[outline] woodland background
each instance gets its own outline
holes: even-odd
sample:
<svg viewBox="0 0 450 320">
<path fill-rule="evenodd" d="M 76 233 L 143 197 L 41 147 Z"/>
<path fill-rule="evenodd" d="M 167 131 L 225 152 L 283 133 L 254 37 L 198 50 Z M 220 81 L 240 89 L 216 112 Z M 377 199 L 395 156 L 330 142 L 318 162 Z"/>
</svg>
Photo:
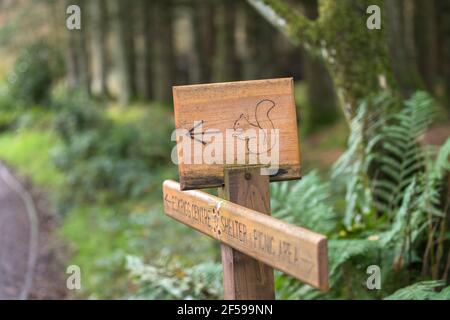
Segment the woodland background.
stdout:
<svg viewBox="0 0 450 320">
<path fill-rule="evenodd" d="M 150 299 L 221 298 L 222 284 L 219 244 L 164 216 L 162 209 L 161 182 L 167 178 L 177 179 L 177 168 L 170 159 L 173 124 L 172 85 L 177 85 L 294 76 L 302 156 L 303 180 L 272 184 L 272 215 L 328 235 L 331 290 L 325 294 L 277 272 L 276 291 L 279 299 L 448 299 L 450 260 L 449 200 L 450 140 L 450 2 L 443 0 L 339 0 L 89 0 L 58 1 L 54 0 L 0 0 L 0 158 L 45 195 L 49 214 L 56 220 L 54 249 L 62 254 L 65 265 L 78 264 L 82 271 L 82 291 L 60 293 L 63 298 L 139 298 Z M 81 6 L 82 30 L 66 30 L 66 7 L 72 3 Z M 381 266 L 382 290 L 368 290 L 365 284 L 368 265 Z M 381 30 L 367 30 L 367 6 L 381 6 Z"/>
</svg>

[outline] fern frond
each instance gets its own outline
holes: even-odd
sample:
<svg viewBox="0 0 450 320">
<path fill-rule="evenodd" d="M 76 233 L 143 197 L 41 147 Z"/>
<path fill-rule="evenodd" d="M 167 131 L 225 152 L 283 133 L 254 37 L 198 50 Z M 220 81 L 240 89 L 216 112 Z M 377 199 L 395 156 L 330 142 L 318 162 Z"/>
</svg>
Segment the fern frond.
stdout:
<svg viewBox="0 0 450 320">
<path fill-rule="evenodd" d="M 360 257 L 366 257 L 367 255 L 375 253 L 378 248 L 377 242 L 371 241 L 364 239 L 353 239 L 349 240 L 331 239 L 328 243 L 329 276 L 330 280 L 330 287 L 333 288 L 333 287 L 341 277 L 341 266 L 345 263 L 353 259 Z M 316 290 L 312 287 L 282 274 L 277 274 L 276 287 L 277 296 L 282 299 L 311 299 L 320 298 L 323 294 Z"/>
<path fill-rule="evenodd" d="M 192 267 L 182 267 L 177 263 L 163 259 L 157 262 L 153 265 L 144 264 L 141 258 L 136 256 L 127 256 L 126 266 L 132 277 L 139 285 L 139 291 L 131 298 L 140 299 L 218 299 L 222 297 L 222 267 L 220 264 L 209 262 L 196 265 Z"/>
<path fill-rule="evenodd" d="M 408 187 L 404 194 L 402 204 L 397 213 L 391 229 L 380 236 L 380 242 L 383 247 L 393 244 L 397 246 L 402 246 L 406 230 L 409 220 L 408 216 L 407 216 L 410 211 L 412 204 L 412 198 L 415 192 L 416 184 L 414 179 Z"/>
<path fill-rule="evenodd" d="M 377 151 L 379 145 L 385 141 L 385 137 L 383 131 L 387 126 L 388 117 L 385 115 L 394 108 L 397 103 L 396 99 L 388 93 L 384 93 L 370 97 L 361 103 L 357 110 L 356 115 L 352 120 L 350 133 L 347 150 L 332 167 L 332 178 L 335 179 L 339 177 L 346 176 L 346 206 L 344 223 L 348 228 L 359 217 L 363 217 L 372 213 L 375 203 L 378 200 L 374 196 L 371 184 L 373 175 L 370 169 L 371 164 L 380 157 Z M 402 133 L 396 132 L 395 135 L 399 136 Z"/>
<path fill-rule="evenodd" d="M 445 292 L 441 295 L 434 290 L 444 285 L 444 281 L 437 280 L 439 281 L 423 281 L 401 289 L 397 291 L 393 294 L 383 299 L 388 300 L 424 300 L 441 299 L 446 296 L 448 297 L 450 292 L 449 287 L 442 291 Z"/>
<path fill-rule="evenodd" d="M 450 136 L 446 141 L 441 147 L 438 153 L 435 163 L 435 168 L 438 178 L 442 178 L 445 172 L 449 172 L 450 170 Z"/>
<path fill-rule="evenodd" d="M 391 116 L 387 119 L 387 125 L 383 127 L 379 137 L 375 138 L 380 142 L 380 147 L 376 150 L 376 154 L 373 158 L 372 166 L 377 167 L 378 177 L 372 184 L 374 195 L 377 199 L 377 206 L 380 211 L 393 210 L 401 205 L 404 192 L 417 174 L 424 171 L 426 155 L 418 140 L 435 118 L 437 111 L 432 99 L 426 92 L 418 92 L 405 102 L 405 107 L 398 113 Z"/>
<path fill-rule="evenodd" d="M 450 300 L 450 286 L 447 287 L 443 289 L 438 293 L 432 297 L 432 299 L 437 300 Z"/>
<path fill-rule="evenodd" d="M 292 184 L 284 182 L 271 185 L 271 205 L 273 216 L 309 229 L 326 234 L 335 230 L 336 226 L 336 216 L 333 209 L 329 203 L 330 191 L 329 183 L 323 182 L 316 171 L 312 171 L 305 176 L 299 181 Z"/>
<path fill-rule="evenodd" d="M 364 239 L 351 239 L 347 240 L 333 239 L 328 241 L 329 261 L 329 270 L 330 277 L 336 277 L 340 266 L 349 260 L 355 257 L 367 254 L 368 251 L 374 250 L 378 249 L 378 245 L 376 242 Z"/>
</svg>

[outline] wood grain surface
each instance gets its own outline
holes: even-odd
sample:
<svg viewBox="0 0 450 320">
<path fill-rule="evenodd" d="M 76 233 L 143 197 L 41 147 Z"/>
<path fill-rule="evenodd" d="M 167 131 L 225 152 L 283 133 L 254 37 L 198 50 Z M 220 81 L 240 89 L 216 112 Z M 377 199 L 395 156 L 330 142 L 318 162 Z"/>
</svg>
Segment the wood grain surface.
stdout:
<svg viewBox="0 0 450 320">
<path fill-rule="evenodd" d="M 173 87 L 175 123 L 177 129 L 185 129 L 177 131 L 177 150 L 180 181 L 182 190 L 216 187 L 223 185 L 224 169 L 224 164 L 231 165 L 230 160 L 237 163 L 238 159 L 245 159 L 245 164 L 263 164 L 260 154 L 264 149 L 270 157 L 277 149 L 279 170 L 271 174 L 270 180 L 275 181 L 296 179 L 300 178 L 300 151 L 298 138 L 296 110 L 294 99 L 293 78 L 288 78 L 205 84 L 199 85 L 177 86 Z M 257 147 L 237 148 L 239 140 L 249 142 L 238 136 L 234 139 L 226 135 L 226 129 L 235 130 L 255 130 L 257 134 L 266 130 L 279 129 L 279 142 L 272 144 L 271 135 L 267 135 L 267 140 L 250 140 L 253 141 L 267 141 L 265 146 L 258 142 Z M 223 147 L 212 152 L 217 159 L 222 159 L 223 163 L 205 163 L 203 153 L 190 154 L 182 151 L 182 142 L 190 141 L 193 149 L 205 151 L 211 142 L 219 142 Z M 217 132 L 221 133 L 221 138 L 213 135 Z M 250 158 L 256 156 L 256 160 Z"/>
<path fill-rule="evenodd" d="M 221 254 L 223 270 L 224 294 L 224 299 L 229 300 L 270 300 L 275 299 L 274 280 L 274 276 L 273 269 L 264 263 L 245 254 L 233 248 L 226 244 L 221 243 Z M 219 197 L 237 204 L 254 210 L 264 214 L 270 215 L 269 177 L 266 175 L 261 175 L 259 167 L 233 167 L 229 168 L 225 168 L 225 182 L 223 187 L 219 188 Z"/>
</svg>

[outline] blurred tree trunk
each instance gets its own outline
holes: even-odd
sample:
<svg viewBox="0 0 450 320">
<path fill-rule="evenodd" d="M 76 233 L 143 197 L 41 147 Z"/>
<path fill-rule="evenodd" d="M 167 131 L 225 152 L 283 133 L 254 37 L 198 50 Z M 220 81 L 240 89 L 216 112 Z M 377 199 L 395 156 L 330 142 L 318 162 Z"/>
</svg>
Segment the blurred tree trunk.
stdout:
<svg viewBox="0 0 450 320">
<path fill-rule="evenodd" d="M 153 79 L 155 79 L 154 83 L 154 96 L 157 101 L 161 101 L 168 102 L 172 100 L 172 87 L 175 81 L 175 59 L 173 37 L 173 4 L 172 0 L 155 0 L 155 9 L 153 17 L 154 35 L 153 41 L 154 47 L 154 74 Z"/>
<path fill-rule="evenodd" d="M 276 72 L 275 69 L 277 62 L 275 58 L 280 50 L 276 47 L 277 37 L 276 30 L 266 21 L 251 7 L 244 2 L 245 25 L 246 53 L 243 74 L 243 79 L 259 79 L 273 77 Z"/>
<path fill-rule="evenodd" d="M 397 1 L 385 1 L 386 8 L 388 33 L 387 31 L 390 52 L 392 60 L 392 68 L 400 90 L 404 97 L 409 97 L 414 91 L 423 86 L 417 63 L 415 50 L 414 23 L 414 0 L 399 0 Z"/>
<path fill-rule="evenodd" d="M 64 40 L 66 35 L 67 29 L 65 28 L 61 28 L 61 21 L 67 18 L 66 13 L 66 2 L 62 1 L 54 0 L 47 0 L 48 13 L 49 19 L 49 27 L 52 28 L 52 32 L 49 35 L 49 40 L 55 48 L 61 49 L 61 52 L 64 52 L 64 44 L 65 44 Z"/>
<path fill-rule="evenodd" d="M 103 98 L 108 96 L 107 81 L 107 28 L 108 30 L 107 21 L 107 5 L 106 0 L 91 0 L 90 3 L 92 27 L 92 47 L 93 77 L 94 89 L 96 94 Z"/>
<path fill-rule="evenodd" d="M 135 76 L 135 67 L 134 62 L 135 56 L 134 35 L 133 28 L 134 24 L 133 22 L 134 18 L 132 8 L 126 0 L 112 0 L 109 6 L 111 10 L 112 25 L 114 30 L 115 40 L 114 52 L 119 80 L 119 102 L 124 105 L 129 104 L 131 100 L 135 95 L 136 91 Z"/>
<path fill-rule="evenodd" d="M 442 83 L 440 91 L 442 91 L 445 98 L 449 114 L 450 114 L 450 47 L 450 1 L 438 1 L 436 4 L 437 8 L 439 27 L 438 25 L 439 43 L 439 64 L 438 68 Z"/>
<path fill-rule="evenodd" d="M 220 82 L 237 80 L 239 74 L 236 52 L 235 29 L 236 25 L 236 0 L 225 0 L 216 5 L 217 13 L 216 37 L 217 41 L 216 45 L 214 67 L 214 76 L 215 80 Z"/>
<path fill-rule="evenodd" d="M 420 0 L 415 0 L 415 31 L 417 54 L 420 73 L 430 91 L 435 92 L 436 76 L 438 73 L 438 30 L 436 9 L 435 0 L 426 1 Z"/>
<path fill-rule="evenodd" d="M 332 123 L 336 119 L 338 110 L 336 100 L 333 84 L 327 69 L 322 60 L 317 57 L 306 50 L 303 50 L 304 66 L 307 85 L 307 96 L 309 108 L 307 123 L 307 131 L 311 131 L 315 129 L 315 127 Z M 318 5 L 317 0 L 304 0 L 301 2 L 307 18 L 314 20 L 318 18 Z"/>
<path fill-rule="evenodd" d="M 369 30 L 366 26 L 366 21 L 369 16 L 365 11 L 371 5 L 379 5 L 383 13 L 384 1 L 380 0 L 363 0 L 359 1 L 345 0 L 320 0 L 319 5 L 319 19 L 311 20 L 292 8 L 290 1 L 276 0 L 247 0 L 270 22 L 278 28 L 295 44 L 302 46 L 307 52 L 320 58 L 324 61 L 333 81 L 337 96 L 348 121 L 353 117 L 359 100 L 374 92 L 396 87 L 390 63 L 388 48 L 386 44 L 385 26 L 383 21 L 381 30 Z"/>
<path fill-rule="evenodd" d="M 212 79 L 212 66 L 211 59 L 214 55 L 214 10 L 211 1 L 193 0 L 192 9 L 193 36 L 195 56 L 195 65 L 196 69 L 194 73 L 193 81 L 199 83 L 209 83 Z"/>
<path fill-rule="evenodd" d="M 78 88 L 83 88 L 89 95 L 90 91 L 90 78 L 87 47 L 86 49 L 86 43 L 87 17 L 84 10 L 86 9 L 84 0 L 79 0 L 75 1 L 69 1 L 67 5 L 76 4 L 81 8 L 81 30 L 67 30 L 68 42 L 66 56 L 67 54 L 67 74 L 68 86 L 73 89 Z"/>
<path fill-rule="evenodd" d="M 138 19 L 139 23 L 138 34 L 140 41 L 140 45 L 137 54 L 138 65 L 137 72 L 137 89 L 140 96 L 148 100 L 153 99 L 153 73 L 152 69 L 153 65 L 153 27 L 152 23 L 153 3 L 146 0 L 140 0 L 137 4 L 138 8 Z"/>
</svg>

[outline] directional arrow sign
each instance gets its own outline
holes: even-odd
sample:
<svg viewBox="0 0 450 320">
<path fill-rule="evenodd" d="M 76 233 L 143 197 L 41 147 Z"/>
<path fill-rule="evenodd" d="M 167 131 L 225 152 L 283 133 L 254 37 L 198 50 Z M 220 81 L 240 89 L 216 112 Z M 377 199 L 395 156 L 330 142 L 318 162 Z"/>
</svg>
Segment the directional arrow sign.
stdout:
<svg viewBox="0 0 450 320">
<path fill-rule="evenodd" d="M 184 190 L 223 186 L 224 166 L 237 165 L 268 165 L 272 168 L 267 173 L 270 177 L 270 181 L 280 181 L 300 178 L 300 150 L 297 127 L 296 107 L 294 101 L 293 78 L 272 79 L 180 86 L 173 87 L 173 92 L 177 147 L 178 165 L 181 187 Z"/>
<path fill-rule="evenodd" d="M 308 230 L 282 221 L 272 217 L 230 202 L 200 191 L 180 191 L 180 184 L 174 181 L 166 180 L 163 185 L 164 199 L 164 207 L 166 214 L 175 219 L 254 258 L 324 291 L 328 290 L 327 240 L 324 236 Z"/>
<path fill-rule="evenodd" d="M 220 131 L 219 130 L 211 131 L 211 130 L 207 132 L 203 131 L 199 132 L 195 132 L 195 129 L 203 124 L 205 122 L 202 120 L 200 121 L 199 121 L 190 129 L 189 130 L 186 135 L 192 139 L 205 145 L 207 144 L 203 139 L 204 136 L 207 135 L 211 134 L 220 133 Z"/>
</svg>

